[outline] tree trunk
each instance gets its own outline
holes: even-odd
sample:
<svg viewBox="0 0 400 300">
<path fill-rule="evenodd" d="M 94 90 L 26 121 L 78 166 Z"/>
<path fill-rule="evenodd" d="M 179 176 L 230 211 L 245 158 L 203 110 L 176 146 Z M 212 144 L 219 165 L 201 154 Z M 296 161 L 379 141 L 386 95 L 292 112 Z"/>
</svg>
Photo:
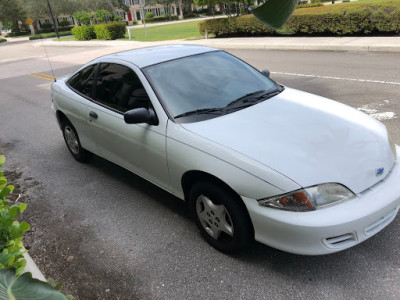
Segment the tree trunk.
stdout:
<svg viewBox="0 0 400 300">
<path fill-rule="evenodd" d="M 18 20 L 14 20 L 13 23 L 13 31 L 16 32 L 20 32 L 20 28 L 19 25 Z"/>
</svg>

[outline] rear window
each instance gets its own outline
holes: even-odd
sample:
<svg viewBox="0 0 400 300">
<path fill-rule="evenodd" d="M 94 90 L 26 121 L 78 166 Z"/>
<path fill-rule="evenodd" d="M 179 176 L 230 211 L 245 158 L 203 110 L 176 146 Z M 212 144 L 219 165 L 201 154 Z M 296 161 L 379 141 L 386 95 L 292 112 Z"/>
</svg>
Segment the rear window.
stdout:
<svg viewBox="0 0 400 300">
<path fill-rule="evenodd" d="M 95 68 L 97 64 L 93 64 L 83 69 L 71 77 L 67 82 L 68 85 L 72 88 L 78 92 L 91 98 L 92 98 L 92 93 L 93 89 Z"/>
</svg>

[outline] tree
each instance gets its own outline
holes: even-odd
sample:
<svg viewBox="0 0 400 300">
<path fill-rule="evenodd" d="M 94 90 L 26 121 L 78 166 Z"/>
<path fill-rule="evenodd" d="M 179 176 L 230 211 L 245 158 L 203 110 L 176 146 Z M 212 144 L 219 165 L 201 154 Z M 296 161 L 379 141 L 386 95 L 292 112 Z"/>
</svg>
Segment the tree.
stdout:
<svg viewBox="0 0 400 300">
<path fill-rule="evenodd" d="M 11 22 L 13 25 L 13 29 L 16 33 L 20 31 L 18 21 L 24 22 L 26 19 L 26 13 L 24 9 L 23 8 L 23 4 L 21 0 L 0 0 L 0 21 L 4 22 Z"/>
<path fill-rule="evenodd" d="M 198 6 L 206 6 L 206 5 L 211 8 L 213 14 L 214 16 L 214 13 L 215 5 L 221 2 L 222 1 L 216 0 L 194 0 L 195 5 Z"/>
<path fill-rule="evenodd" d="M 50 15 L 47 0 L 24 0 L 25 6 L 29 17 L 35 20 L 42 18 L 46 18 L 51 16 Z M 71 15 L 75 12 L 79 10 L 81 6 L 79 1 L 73 0 L 49 0 L 52 10 L 55 18 L 63 14 L 67 15 Z"/>
<path fill-rule="evenodd" d="M 84 25 L 90 25 L 92 18 L 93 20 L 93 15 L 90 13 L 83 11 L 79 11 L 75 13 L 74 13 L 73 17 L 80 23 Z"/>
<path fill-rule="evenodd" d="M 108 21 L 112 18 L 112 14 L 109 11 L 102 9 L 101 10 L 97 10 L 95 13 L 95 17 L 97 21 L 104 22 Z"/>
<path fill-rule="evenodd" d="M 146 0 L 146 6 L 152 6 L 158 4 L 164 6 L 164 10 L 166 14 L 167 15 L 168 15 L 170 20 L 171 20 L 171 16 L 170 11 L 172 4 L 178 5 L 179 4 L 179 0 Z"/>
</svg>

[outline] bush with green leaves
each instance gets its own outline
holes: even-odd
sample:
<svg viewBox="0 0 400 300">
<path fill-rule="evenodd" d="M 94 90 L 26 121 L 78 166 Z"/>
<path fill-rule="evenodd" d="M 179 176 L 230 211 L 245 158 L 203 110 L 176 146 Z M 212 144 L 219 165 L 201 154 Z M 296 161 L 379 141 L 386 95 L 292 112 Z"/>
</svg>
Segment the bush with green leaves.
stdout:
<svg viewBox="0 0 400 300">
<path fill-rule="evenodd" d="M 65 296 L 57 290 L 62 285 L 54 285 L 32 278 L 31 273 L 23 273 L 25 268 L 26 262 L 23 255 L 26 251 L 23 246 L 22 239 L 24 233 L 30 229 L 30 225 L 25 222 L 19 223 L 16 219 L 26 208 L 26 204 L 22 203 L 10 206 L 10 201 L 5 198 L 14 191 L 14 185 L 7 185 L 7 180 L 1 168 L 5 161 L 5 157 L 0 154 L 0 253 L 0 298 L 6 300 L 34 300 L 38 299 L 59 300 L 69 300 L 74 298 L 71 296 Z"/>
<path fill-rule="evenodd" d="M 195 13 L 186 13 L 188 14 L 183 14 L 183 17 L 184 19 L 197 18 L 199 17 L 199 15 Z"/>
<path fill-rule="evenodd" d="M 30 229 L 30 225 L 25 222 L 19 223 L 16 219 L 26 208 L 26 204 L 22 203 L 18 205 L 9 206 L 10 201 L 5 198 L 14 190 L 14 185 L 7 185 L 7 180 L 2 171 L 1 168 L 5 161 L 5 157 L 0 154 L 0 253 L 0 269 L 9 268 L 16 268 L 16 275 L 20 275 L 24 270 L 27 261 L 23 257 L 23 248 L 22 237 L 25 232 Z"/>
<path fill-rule="evenodd" d="M 52 24 L 48 22 L 41 24 L 41 26 L 39 26 L 43 29 L 41 30 L 48 30 L 53 28 L 53 24 Z"/>
<path fill-rule="evenodd" d="M 66 27 L 71 25 L 69 21 L 67 20 L 63 20 L 59 21 L 59 26 L 62 27 Z"/>
<path fill-rule="evenodd" d="M 205 21 L 198 24 L 200 34 L 204 34 L 206 29 L 209 33 L 213 33 L 216 36 L 253 36 L 270 35 L 274 33 L 274 31 L 259 21 L 252 15 L 247 15 L 239 17 L 232 18 L 210 19 Z"/>
<path fill-rule="evenodd" d="M 124 19 L 119 15 L 115 15 L 117 14 L 113 15 L 113 21 L 118 22 L 122 21 Z"/>
<path fill-rule="evenodd" d="M 108 10 L 100 9 L 101 10 L 96 10 L 95 15 L 96 20 L 100 22 L 107 22 L 112 19 L 112 15 Z"/>
<path fill-rule="evenodd" d="M 8 40 L 1 38 L 0 39 L 0 43 L 5 42 Z"/>
<path fill-rule="evenodd" d="M 171 16 L 165 15 L 166 16 L 161 16 L 155 17 L 148 19 L 145 20 L 146 23 L 150 23 L 163 22 L 175 20 L 179 20 L 179 17 L 174 15 L 175 16 Z"/>
<path fill-rule="evenodd" d="M 76 19 L 80 24 L 85 25 L 90 25 L 91 23 L 92 18 L 93 20 L 93 16 L 92 14 L 85 11 L 79 11 L 73 14 L 74 19 Z"/>
<path fill-rule="evenodd" d="M 73 36 L 78 40 L 88 40 L 95 39 L 96 37 L 96 35 L 94 31 L 94 26 L 90 25 L 91 26 L 81 26 L 73 28 L 72 31 Z"/>
<path fill-rule="evenodd" d="M 118 38 L 122 38 L 125 36 L 126 28 L 126 24 L 121 22 L 113 22 L 111 23 L 95 25 L 94 27 L 94 31 L 96 35 L 97 39 L 106 40 L 114 40 Z"/>
<path fill-rule="evenodd" d="M 324 6 L 297 10 L 279 33 L 289 33 L 303 35 L 329 35 L 384 34 L 394 34 L 400 32 L 400 1 L 397 2 L 394 1 L 385 3 L 362 5 L 338 5 L 333 8 L 327 8 Z M 265 36 L 272 35 L 277 33 L 259 21 L 252 15 L 247 15 L 238 17 L 225 19 L 213 19 L 204 21 L 199 24 L 199 31 L 202 35 L 206 30 L 218 37 L 225 36 Z"/>
<path fill-rule="evenodd" d="M 154 18 L 154 13 L 152 12 L 147 12 L 145 15 L 145 19 L 149 19 Z"/>
<path fill-rule="evenodd" d="M 316 7 L 323 6 L 323 3 L 319 2 L 314 2 L 316 3 L 312 3 L 300 4 L 296 7 L 297 9 L 302 8 L 307 8 Z"/>
</svg>

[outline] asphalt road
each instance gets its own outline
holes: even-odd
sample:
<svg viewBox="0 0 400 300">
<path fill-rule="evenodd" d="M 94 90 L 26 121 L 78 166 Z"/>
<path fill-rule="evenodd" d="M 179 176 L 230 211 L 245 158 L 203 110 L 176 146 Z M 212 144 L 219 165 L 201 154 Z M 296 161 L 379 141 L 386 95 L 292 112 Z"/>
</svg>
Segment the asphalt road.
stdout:
<svg viewBox="0 0 400 300">
<path fill-rule="evenodd" d="M 285 253 L 257 243 L 246 253 L 230 256 L 217 252 L 202 240 L 183 203 L 160 189 L 115 165 L 97 157 L 88 164 L 81 164 L 73 160 L 65 145 L 50 108 L 49 86 L 52 74 L 42 48 L 35 48 L 29 43 L 0 46 L 0 153 L 7 155 L 6 169 L 17 185 L 17 191 L 29 205 L 23 217 L 31 223 L 32 229 L 25 240 L 32 256 L 46 276 L 64 282 L 64 290 L 79 299 L 326 299 L 400 299 L 400 217 L 377 235 L 360 245 L 336 254 L 310 257 Z M 268 68 L 272 73 L 272 78 L 283 84 L 334 99 L 373 114 L 387 126 L 395 142 L 400 143 L 400 54 L 382 53 L 316 52 L 292 51 L 239 51 L 229 51 L 260 69 Z M 118 49 L 59 47 L 47 49 L 57 77 L 69 73 L 83 63 L 97 56 Z"/>
</svg>

